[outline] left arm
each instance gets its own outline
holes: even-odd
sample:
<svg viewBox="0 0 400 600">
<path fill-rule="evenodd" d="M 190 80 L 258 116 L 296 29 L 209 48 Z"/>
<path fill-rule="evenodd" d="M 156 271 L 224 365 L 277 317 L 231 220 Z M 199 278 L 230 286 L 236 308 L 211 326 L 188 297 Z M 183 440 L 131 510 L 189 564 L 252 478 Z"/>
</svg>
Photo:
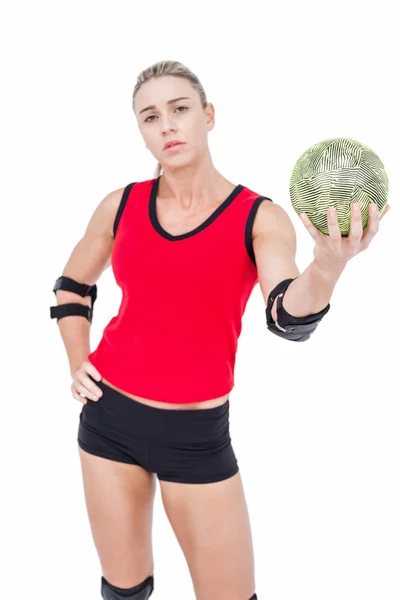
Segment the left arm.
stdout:
<svg viewBox="0 0 400 600">
<path fill-rule="evenodd" d="M 353 204 L 351 227 L 348 238 L 341 237 L 336 211 L 328 214 L 329 236 L 324 235 L 316 229 L 305 215 L 302 220 L 316 244 L 314 250 L 314 259 L 301 275 L 295 263 L 296 245 L 296 235 L 292 222 L 284 209 L 275 203 L 263 202 L 258 209 L 253 230 L 253 247 L 256 260 L 259 281 L 266 306 L 270 292 L 284 279 L 296 278 L 289 286 L 283 297 L 282 304 L 285 310 L 294 317 L 302 317 L 317 313 L 325 308 L 330 300 L 335 286 L 348 261 L 354 256 L 368 247 L 379 228 L 379 219 L 390 209 L 388 204 L 380 217 L 377 209 L 371 203 L 368 225 L 363 231 L 360 208 L 357 204 Z M 272 319 L 277 320 L 276 307 L 278 296 L 274 302 L 271 313 Z"/>
<path fill-rule="evenodd" d="M 325 271 L 321 270 L 314 259 L 305 271 L 301 274 L 296 264 L 295 259 L 297 245 L 295 229 L 285 210 L 277 204 L 263 202 L 259 207 L 254 225 L 253 247 L 255 255 L 260 286 L 266 306 L 271 290 L 281 281 L 290 278 L 297 278 L 289 285 L 282 302 L 283 306 L 292 316 L 299 317 L 317 313 L 323 309 L 329 302 L 335 286 L 344 267 Z M 276 308 L 277 297 L 272 308 L 272 319 L 277 320 Z"/>
</svg>

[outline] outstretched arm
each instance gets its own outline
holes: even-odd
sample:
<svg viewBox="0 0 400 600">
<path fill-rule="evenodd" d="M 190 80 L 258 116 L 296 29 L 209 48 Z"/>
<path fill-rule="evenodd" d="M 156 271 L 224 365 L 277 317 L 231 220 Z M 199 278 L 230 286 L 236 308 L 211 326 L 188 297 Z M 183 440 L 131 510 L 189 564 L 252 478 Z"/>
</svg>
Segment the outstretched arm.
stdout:
<svg viewBox="0 0 400 600">
<path fill-rule="evenodd" d="M 284 209 L 276 204 L 266 202 L 261 204 L 256 216 L 253 232 L 253 247 L 255 255 L 259 280 L 266 306 L 271 292 L 277 284 L 286 279 L 293 278 L 283 297 L 282 304 L 285 310 L 293 317 L 303 317 L 317 313 L 327 306 L 331 298 L 335 286 L 348 261 L 354 256 L 368 247 L 379 228 L 379 213 L 371 204 L 368 225 L 365 230 L 362 229 L 360 209 L 358 205 L 354 204 L 350 234 L 346 239 L 341 236 L 336 211 L 328 215 L 329 236 L 325 236 L 314 227 L 306 216 L 302 217 L 303 222 L 315 242 L 314 259 L 301 275 L 295 262 L 296 246 L 296 235 L 292 222 Z M 276 307 L 279 295 L 275 299 L 271 313 L 272 319 L 277 320 Z M 387 212 L 390 206 L 387 206 L 380 218 Z"/>
<path fill-rule="evenodd" d="M 268 303 L 268 297 L 277 284 L 286 279 L 294 278 L 286 292 L 282 303 L 285 309 L 294 317 L 301 317 L 317 313 L 323 309 L 329 302 L 335 286 L 344 266 L 338 267 L 329 271 L 323 271 L 314 260 L 301 275 L 295 261 L 297 244 L 295 229 L 285 210 L 280 205 L 265 202 L 260 205 L 257 213 L 253 231 L 253 244 L 259 281 L 266 307 Z M 274 302 L 271 313 L 275 322 L 277 318 L 276 309 L 277 297 Z"/>
</svg>

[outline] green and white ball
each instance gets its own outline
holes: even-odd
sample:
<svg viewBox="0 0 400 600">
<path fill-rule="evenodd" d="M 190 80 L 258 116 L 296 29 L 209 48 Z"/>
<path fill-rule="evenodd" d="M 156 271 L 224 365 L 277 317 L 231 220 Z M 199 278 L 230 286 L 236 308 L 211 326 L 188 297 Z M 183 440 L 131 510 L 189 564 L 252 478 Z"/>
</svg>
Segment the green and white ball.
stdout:
<svg viewBox="0 0 400 600">
<path fill-rule="evenodd" d="M 360 203 L 363 229 L 367 226 L 369 215 L 369 204 L 374 203 L 378 204 L 379 214 L 383 212 L 388 200 L 388 178 L 382 161 L 369 147 L 355 140 L 344 138 L 332 138 L 315 144 L 306 150 L 297 161 L 291 174 L 289 190 L 292 205 L 297 214 L 306 213 L 314 226 L 324 234 L 329 235 L 327 219 L 328 207 L 335 207 L 342 236 L 349 235 L 351 221 L 351 204 Z"/>
</svg>

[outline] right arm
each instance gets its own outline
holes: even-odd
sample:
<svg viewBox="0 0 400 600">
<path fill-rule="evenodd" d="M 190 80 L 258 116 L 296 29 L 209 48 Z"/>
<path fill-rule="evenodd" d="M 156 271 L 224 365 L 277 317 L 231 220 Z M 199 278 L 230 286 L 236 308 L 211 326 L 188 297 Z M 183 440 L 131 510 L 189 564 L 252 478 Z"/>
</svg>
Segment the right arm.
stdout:
<svg viewBox="0 0 400 600">
<path fill-rule="evenodd" d="M 63 270 L 62 275 L 88 285 L 94 285 L 102 273 L 110 264 L 111 254 L 113 243 L 113 226 L 124 188 L 120 188 L 107 195 L 98 205 L 89 222 L 82 238 L 75 246 Z M 92 392 L 96 391 L 101 392 L 100 388 L 94 384 L 87 374 L 88 373 L 98 380 L 102 377 L 95 368 L 87 359 L 90 352 L 90 323 L 86 317 L 75 315 L 68 315 L 58 320 L 58 327 L 67 353 L 71 376 L 73 377 L 72 392 L 75 399 L 86 402 L 80 394 L 84 394 L 93 401 L 99 397 Z M 78 294 L 63 290 L 56 290 L 57 304 L 76 303 L 91 306 L 91 296 L 83 297 Z"/>
</svg>

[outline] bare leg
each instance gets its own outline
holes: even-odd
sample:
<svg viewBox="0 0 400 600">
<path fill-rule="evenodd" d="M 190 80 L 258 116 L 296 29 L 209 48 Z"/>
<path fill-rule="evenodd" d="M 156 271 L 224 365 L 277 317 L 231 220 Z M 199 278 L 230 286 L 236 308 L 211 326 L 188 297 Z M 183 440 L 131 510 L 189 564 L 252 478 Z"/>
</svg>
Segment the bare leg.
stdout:
<svg viewBox="0 0 400 600">
<path fill-rule="evenodd" d="M 250 523 L 240 472 L 232 477 L 220 482 L 208 484 L 186 484 L 160 481 L 160 488 L 165 511 L 184 554 L 191 574 L 197 600 L 209 600 L 215 598 L 219 600 L 249 600 L 255 592 L 254 559 Z"/>
<path fill-rule="evenodd" d="M 121 588 L 129 588 L 137 585 L 153 574 L 152 531 L 153 504 L 156 486 L 155 476 L 139 466 L 127 464 L 99 457 L 86 452 L 79 447 L 86 503 L 92 533 L 104 576 L 109 583 Z"/>
</svg>

